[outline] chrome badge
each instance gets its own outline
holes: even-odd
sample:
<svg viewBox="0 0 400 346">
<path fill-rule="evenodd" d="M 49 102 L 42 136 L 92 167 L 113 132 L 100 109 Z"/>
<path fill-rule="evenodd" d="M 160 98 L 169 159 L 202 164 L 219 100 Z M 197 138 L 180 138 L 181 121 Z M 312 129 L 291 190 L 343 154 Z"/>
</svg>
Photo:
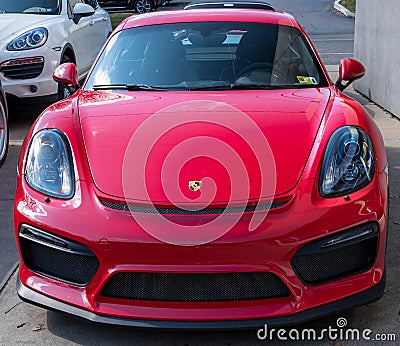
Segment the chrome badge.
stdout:
<svg viewBox="0 0 400 346">
<path fill-rule="evenodd" d="M 200 189 L 202 185 L 202 181 L 200 180 L 191 180 L 188 182 L 188 186 L 190 190 L 195 192 L 199 190 Z"/>
</svg>

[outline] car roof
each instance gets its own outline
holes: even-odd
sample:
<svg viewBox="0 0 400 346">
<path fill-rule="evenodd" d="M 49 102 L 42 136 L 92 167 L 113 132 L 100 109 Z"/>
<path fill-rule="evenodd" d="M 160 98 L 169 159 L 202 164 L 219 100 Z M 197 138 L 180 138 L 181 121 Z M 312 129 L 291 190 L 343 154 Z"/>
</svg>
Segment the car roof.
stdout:
<svg viewBox="0 0 400 346">
<path fill-rule="evenodd" d="M 234 0 L 234 1 L 211 2 L 191 3 L 183 8 L 188 9 L 211 8 L 248 8 L 259 9 L 270 10 L 274 11 L 275 9 L 269 4 L 265 2 L 261 1 L 239 1 Z"/>
<path fill-rule="evenodd" d="M 163 24 L 167 24 L 187 22 L 255 22 L 261 23 L 276 24 L 293 27 L 303 31 L 294 17 L 287 13 L 271 11 L 267 11 L 263 9 L 222 8 L 208 9 L 194 9 L 186 10 L 164 11 L 155 12 L 144 14 L 131 16 L 124 20 L 118 28 L 117 31 L 119 30 L 143 26 Z"/>
</svg>

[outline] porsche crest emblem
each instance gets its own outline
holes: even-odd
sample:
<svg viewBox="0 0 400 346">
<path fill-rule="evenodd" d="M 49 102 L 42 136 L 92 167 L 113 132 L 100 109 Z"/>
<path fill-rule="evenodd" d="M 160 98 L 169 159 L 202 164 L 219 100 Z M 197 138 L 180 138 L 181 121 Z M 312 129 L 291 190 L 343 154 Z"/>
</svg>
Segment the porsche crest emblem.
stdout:
<svg viewBox="0 0 400 346">
<path fill-rule="evenodd" d="M 191 180 L 188 182 L 188 186 L 190 190 L 195 192 L 199 190 L 200 189 L 202 185 L 202 181 L 200 180 Z"/>
</svg>

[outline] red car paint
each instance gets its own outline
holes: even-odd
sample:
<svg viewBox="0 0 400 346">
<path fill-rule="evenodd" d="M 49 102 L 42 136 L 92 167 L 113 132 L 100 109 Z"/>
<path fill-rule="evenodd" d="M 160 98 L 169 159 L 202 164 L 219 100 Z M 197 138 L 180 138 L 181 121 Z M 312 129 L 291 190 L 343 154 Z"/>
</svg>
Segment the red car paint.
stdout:
<svg viewBox="0 0 400 346">
<path fill-rule="evenodd" d="M 378 284 L 383 279 L 387 220 L 387 192 L 386 155 L 381 135 L 373 120 L 357 102 L 344 95 L 329 81 L 329 87 L 297 90 L 240 91 L 152 92 L 79 91 L 70 98 L 50 106 L 36 121 L 25 139 L 18 166 L 18 180 L 15 201 L 15 229 L 18 246 L 19 225 L 27 224 L 87 246 L 98 258 L 100 266 L 88 286 L 81 287 L 48 277 L 28 269 L 21 256 L 19 277 L 22 285 L 43 295 L 99 315 L 144 320 L 187 321 L 218 321 L 245 320 L 291 316 L 357 294 Z M 186 102 L 199 102 L 205 100 L 213 104 L 222 102 L 233 107 L 253 120 L 267 139 L 275 160 L 276 174 L 275 194 L 263 195 L 259 165 L 243 139 L 230 133 L 229 129 L 211 124 L 197 126 L 192 123 L 173 130 L 156 143 L 156 150 L 149 157 L 151 170 L 144 172 L 150 190 L 148 196 L 139 193 L 126 196 L 128 201 L 143 204 L 170 205 L 171 201 L 165 193 L 160 177 L 162 163 L 174 147 L 191 138 L 206 135 L 220 140 L 236 150 L 250 177 L 249 190 L 239 188 L 234 202 L 242 205 L 265 199 L 281 200 L 288 203 L 269 212 L 253 231 L 248 230 L 253 213 L 243 213 L 233 228 L 212 241 L 189 246 L 181 246 L 161 241 L 142 229 L 139 219 L 132 218 L 131 213 L 113 210 L 103 205 L 101 201 L 125 203 L 122 175 L 125 151 L 132 135 L 149 117 L 172 106 Z M 113 273 L 138 271 L 156 273 L 270 272 L 276 274 L 289 289 L 289 297 L 244 301 L 212 302 L 174 302 L 144 301 L 105 297 L 99 292 Z M 376 260 L 369 270 L 319 285 L 305 285 L 292 268 L 291 260 L 298 250 L 308 243 L 367 222 L 377 222 L 379 230 L 379 241 Z M 371 137 L 375 155 L 375 175 L 366 187 L 345 196 L 325 198 L 318 191 L 319 175 L 326 146 L 335 130 L 346 125 L 359 126 Z M 75 194 L 69 201 L 53 198 L 46 203 L 46 196 L 32 189 L 24 179 L 26 151 L 33 135 L 44 128 L 55 128 L 65 133 L 71 146 L 75 176 Z M 287 14 L 258 11 L 194 10 L 189 12 L 159 13 L 126 19 L 116 30 L 165 23 L 227 20 L 264 22 L 296 27 L 304 33 L 295 20 Z M 187 181 L 212 176 L 217 188 L 210 207 L 225 205 L 231 198 L 231 188 L 226 171 L 207 157 L 197 157 L 182 168 L 175 187 L 186 191 L 171 202 L 186 205 L 200 196 L 187 192 Z M 214 215 L 176 215 L 171 218 L 180 225 L 191 226 L 208 223 Z M 192 143 L 188 150 L 198 150 Z M 229 224 L 231 216 L 227 216 L 224 221 Z"/>
<path fill-rule="evenodd" d="M 330 97 L 330 90 L 326 89 L 282 90 L 271 91 L 267 94 L 263 92 L 235 91 L 225 95 L 207 95 L 207 102 L 218 104 L 222 101 L 247 114 L 267 139 L 275 158 L 276 170 L 280 173 L 277 177 L 276 195 L 280 195 L 289 191 L 297 184 L 308 157 Z M 133 135 L 140 125 L 150 117 L 168 107 L 189 101 L 188 96 L 181 92 L 159 93 L 130 95 L 115 99 L 115 95 L 108 92 L 84 92 L 80 96 L 80 116 L 87 155 L 94 181 L 99 190 L 112 196 L 124 197 L 122 182 L 120 178 L 126 149 Z M 246 142 L 230 130 L 216 124 L 207 124 L 191 123 L 171 130 L 153 146 L 154 154 L 149 156 L 148 163 L 155 171 L 160 171 L 167 156 L 176 145 L 192 137 L 211 136 L 225 142 L 237 152 L 252 177 L 250 199 L 260 198 L 260 182 L 255 179 L 260 174 L 257 160 L 251 157 L 251 149 L 246 147 Z M 192 177 L 194 171 L 200 178 L 212 177 L 218 186 L 224 186 L 227 179 L 217 164 L 204 157 L 184 166 L 179 178 L 181 187 Z M 146 174 L 146 181 L 149 187 L 152 201 L 166 204 L 168 200 L 161 186 L 160 176 L 155 176 L 150 169 Z M 230 185 L 224 189 L 218 189 L 214 202 L 219 204 L 229 200 Z M 190 100 L 196 108 L 204 97 L 203 91 L 191 94 Z M 136 109 L 127 109 L 126 102 L 142 104 L 140 115 L 136 116 Z M 287 170 L 288 148 L 298 148 L 298 155 L 291 155 L 290 170 Z M 112 157 L 113 164 L 106 170 L 102 169 L 105 157 Z M 92 107 L 97 96 L 102 100 L 102 108 Z M 145 202 L 146 196 L 135 195 L 128 198 Z M 173 114 L 173 108 L 160 115 L 159 123 L 169 114 Z M 185 150 L 193 152 L 197 143 L 186 145 Z M 115 118 L 115 114 L 120 114 L 119 119 L 111 128 L 110 124 Z M 282 104 L 282 99 L 293 97 L 293 102 Z M 193 118 L 193 111 L 190 109 L 184 119 Z M 246 133 L 247 138 L 255 135 L 251 133 Z M 262 114 L 259 109 L 267 109 Z M 240 200 L 248 200 L 247 195 Z M 305 138 L 304 133 L 311 134 Z M 287 131 L 279 130 L 287 127 Z M 213 116 L 218 119 L 214 111 Z"/>
</svg>

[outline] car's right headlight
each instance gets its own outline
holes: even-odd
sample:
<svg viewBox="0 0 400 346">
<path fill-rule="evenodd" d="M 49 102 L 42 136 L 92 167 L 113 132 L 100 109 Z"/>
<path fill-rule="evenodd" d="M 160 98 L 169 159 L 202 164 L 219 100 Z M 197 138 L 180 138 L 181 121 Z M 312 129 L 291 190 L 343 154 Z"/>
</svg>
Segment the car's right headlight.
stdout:
<svg viewBox="0 0 400 346">
<path fill-rule="evenodd" d="M 332 197 L 344 195 L 360 189 L 368 184 L 373 178 L 375 168 L 374 161 L 374 154 L 371 140 L 365 131 L 359 127 L 353 126 L 345 126 L 336 130 L 332 135 L 327 145 L 322 165 L 319 186 L 321 195 L 325 197 Z"/>
<path fill-rule="evenodd" d="M 47 41 L 48 35 L 48 29 L 41 27 L 31 30 L 30 30 L 19 36 L 10 42 L 7 46 L 7 50 L 11 51 L 15 51 L 26 50 L 37 48 L 43 45 Z"/>
<path fill-rule="evenodd" d="M 72 197 L 74 193 L 74 176 L 72 158 L 70 147 L 66 135 L 60 131 L 55 129 L 45 129 L 35 134 L 31 141 L 26 158 L 25 173 L 25 179 L 29 186 L 36 190 L 50 196 L 65 199 Z"/>
</svg>

